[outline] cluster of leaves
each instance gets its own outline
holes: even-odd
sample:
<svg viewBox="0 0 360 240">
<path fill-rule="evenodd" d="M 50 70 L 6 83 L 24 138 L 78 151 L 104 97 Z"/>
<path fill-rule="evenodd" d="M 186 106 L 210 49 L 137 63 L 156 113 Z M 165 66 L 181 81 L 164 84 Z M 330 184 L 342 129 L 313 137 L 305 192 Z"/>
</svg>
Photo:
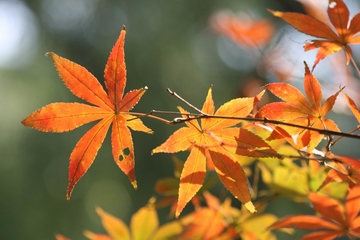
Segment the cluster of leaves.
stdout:
<svg viewBox="0 0 360 240">
<path fill-rule="evenodd" d="M 173 120 L 167 120 L 157 115 L 158 111 L 147 113 L 130 112 L 146 91 L 146 87 L 123 94 L 126 83 L 126 69 L 124 56 L 125 26 L 110 54 L 104 73 L 106 92 L 94 76 L 83 67 L 53 53 L 49 53 L 62 80 L 72 93 L 92 105 L 77 103 L 52 103 L 34 112 L 23 120 L 24 125 L 44 132 L 65 132 L 96 120 L 101 120 L 79 140 L 70 156 L 67 197 L 68 201 L 75 185 L 87 171 L 93 162 L 111 124 L 112 126 L 111 141 L 113 157 L 118 166 L 128 177 L 133 186 L 137 187 L 134 169 L 134 149 L 130 130 L 153 133 L 138 117 L 148 117 L 170 124 L 185 124 L 185 126 L 175 131 L 164 143 L 152 150 L 152 154 L 159 153 L 175 153 L 181 151 L 190 151 L 185 163 L 175 159 L 175 177 L 159 180 L 154 189 L 165 198 L 157 202 L 152 198 L 147 205 L 133 215 L 129 228 L 122 221 L 98 208 L 96 210 L 108 235 L 96 234 L 89 231 L 83 233 L 90 239 L 231 239 L 240 237 L 244 239 L 276 239 L 269 229 L 296 227 L 300 229 L 319 230 L 304 237 L 304 239 L 332 239 L 339 236 L 360 237 L 360 219 L 358 215 L 360 208 L 360 164 L 357 159 L 332 153 L 330 148 L 344 137 L 360 138 L 352 133 L 358 130 L 359 126 L 349 133 L 343 133 L 335 122 L 326 117 L 335 104 L 339 96 L 343 95 L 355 118 L 360 122 L 360 113 L 354 101 L 342 88 L 323 101 L 321 85 L 305 62 L 304 85 L 305 95 L 294 86 L 282 82 L 267 84 L 255 96 L 232 99 L 219 107 L 216 111 L 210 86 L 202 108 L 197 108 L 170 90 L 169 91 L 194 111 L 192 113 L 178 106 L 178 117 Z M 304 44 L 305 51 L 320 47 L 312 70 L 320 60 L 344 47 L 348 64 L 351 58 L 351 49 L 348 44 L 360 43 L 357 34 L 360 30 L 360 13 L 349 22 L 349 11 L 343 0 L 329 0 L 328 16 L 336 31 L 315 18 L 304 14 L 283 12 L 269 10 L 273 15 L 281 18 L 302 32 L 323 39 Z M 260 196 L 271 199 L 280 195 L 289 197 L 296 201 L 309 202 L 322 217 L 302 215 L 284 218 L 278 221 L 275 215 L 262 212 L 268 201 L 261 201 Z M 223 15 L 216 17 L 215 29 L 238 43 L 252 48 L 267 43 L 251 41 L 251 37 L 257 40 L 258 32 L 243 26 L 231 16 Z M 204 178 L 213 171 L 226 189 L 245 206 L 240 210 L 232 206 L 229 198 L 222 202 L 207 191 L 211 188 L 212 183 Z M 178 219 L 159 227 L 156 207 L 172 204 L 171 211 Z M 267 90 L 283 101 L 268 103 L 258 109 L 258 104 Z M 258 192 L 256 182 L 260 179 L 256 172 L 261 173 L 262 181 L 269 187 L 264 193 Z M 196 211 L 179 218 L 182 211 L 191 200 Z M 323 150 L 316 149 L 325 137 L 327 145 Z M 248 179 L 249 174 L 253 176 L 252 187 Z M 333 182 L 341 183 L 336 188 L 332 187 Z M 344 204 L 334 198 L 344 198 Z M 67 238 L 57 234 L 58 240 Z M 237 37 L 244 33 L 249 37 Z M 259 21 L 254 26 L 263 26 Z"/>
</svg>

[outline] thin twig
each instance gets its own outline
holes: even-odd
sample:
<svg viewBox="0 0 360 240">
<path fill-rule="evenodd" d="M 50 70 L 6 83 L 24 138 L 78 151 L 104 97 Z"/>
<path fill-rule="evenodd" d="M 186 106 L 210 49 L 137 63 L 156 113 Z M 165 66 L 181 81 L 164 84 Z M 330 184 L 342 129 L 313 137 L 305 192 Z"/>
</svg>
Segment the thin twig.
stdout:
<svg viewBox="0 0 360 240">
<path fill-rule="evenodd" d="M 182 113 L 178 111 L 165 111 L 153 110 L 148 114 L 161 114 L 176 115 L 185 115 L 190 117 L 193 116 L 201 116 L 201 114 L 187 113 Z"/>
<path fill-rule="evenodd" d="M 352 63 L 354 66 L 359 76 L 360 76 L 360 71 L 355 61 L 352 56 L 350 58 Z"/>
<path fill-rule="evenodd" d="M 199 109 L 197 108 L 193 105 L 184 99 L 175 92 L 174 92 L 169 88 L 167 88 L 167 90 L 170 94 L 174 96 L 187 105 L 191 108 L 203 115 L 206 116 L 208 116 L 208 114 L 203 112 Z"/>
<path fill-rule="evenodd" d="M 351 133 L 353 133 L 359 130 L 360 128 L 360 126 L 358 126 L 358 127 L 348 132 L 348 134 L 354 135 Z M 333 145 L 337 144 L 338 141 L 344 137 L 345 136 L 342 136 L 340 137 L 334 141 L 333 142 L 331 146 L 335 146 Z"/>
<path fill-rule="evenodd" d="M 227 116 L 213 115 L 198 115 L 200 116 L 195 116 L 192 118 L 186 118 L 179 120 L 179 119 L 175 122 L 172 124 L 176 124 L 197 119 L 208 118 L 225 119 L 238 120 L 254 122 L 261 122 L 265 124 L 274 124 L 287 126 L 304 129 L 317 132 L 324 135 L 330 135 L 339 136 L 357 139 L 360 139 L 360 135 L 351 134 L 324 129 L 320 129 L 307 126 L 304 126 L 286 122 L 284 122 L 276 120 L 272 120 L 265 118 L 261 118 L 239 117 Z"/>
<path fill-rule="evenodd" d="M 237 120 L 253 122 L 258 122 L 266 124 L 274 124 L 293 127 L 296 128 L 304 129 L 317 132 L 324 135 L 331 136 L 329 135 L 335 136 L 339 136 L 342 138 L 344 137 L 356 139 L 360 139 L 360 135 L 354 134 L 350 134 L 356 130 L 354 130 L 348 133 L 334 131 L 325 129 L 321 129 L 305 126 L 295 124 L 276 120 L 272 120 L 265 118 L 238 117 L 228 116 L 201 114 L 185 113 L 169 111 L 170 112 L 153 110 L 149 113 L 129 112 L 120 112 L 126 114 L 130 114 L 139 117 L 147 117 L 155 119 L 170 125 L 180 124 L 189 121 L 196 120 L 204 118 L 225 119 Z M 173 120 L 169 120 L 159 117 L 153 114 L 172 114 L 185 115 L 190 117 L 188 118 L 174 118 Z M 338 138 L 336 141 L 332 143 L 332 146 L 339 140 Z M 129 122 L 134 119 L 128 119 Z"/>
<path fill-rule="evenodd" d="M 163 122 L 167 124 L 172 125 L 174 124 L 174 120 L 170 121 L 166 119 L 159 117 L 155 115 L 154 116 L 152 112 L 147 113 L 131 112 L 120 112 L 120 114 L 127 114 L 131 115 L 136 116 L 136 117 L 129 119 L 126 120 L 128 121 L 132 121 L 139 118 L 147 117 Z"/>
</svg>

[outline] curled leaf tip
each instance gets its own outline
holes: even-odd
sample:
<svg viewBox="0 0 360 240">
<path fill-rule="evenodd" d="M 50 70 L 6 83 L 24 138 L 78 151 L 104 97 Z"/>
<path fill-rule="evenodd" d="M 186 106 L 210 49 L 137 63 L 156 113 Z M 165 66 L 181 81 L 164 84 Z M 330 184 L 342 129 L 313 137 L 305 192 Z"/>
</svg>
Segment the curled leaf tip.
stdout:
<svg viewBox="0 0 360 240">
<path fill-rule="evenodd" d="M 148 204 L 152 204 L 151 205 L 155 204 L 156 200 L 156 198 L 157 197 L 153 196 L 149 199 Z"/>
<path fill-rule="evenodd" d="M 248 202 L 243 205 L 252 213 L 256 213 L 257 211 L 255 208 L 255 207 L 251 201 Z"/>
<path fill-rule="evenodd" d="M 310 74 L 310 71 L 307 63 L 305 62 L 307 61 L 304 61 L 305 71 L 305 75 Z M 313 66 L 313 68 L 312 71 L 314 68 Z"/>
<path fill-rule="evenodd" d="M 47 52 L 46 51 L 45 56 L 50 56 L 51 57 L 55 54 L 52 52 Z"/>
<path fill-rule="evenodd" d="M 136 190 L 138 188 L 137 183 L 137 181 L 135 180 L 130 183 L 132 184 L 134 189 Z"/>
</svg>

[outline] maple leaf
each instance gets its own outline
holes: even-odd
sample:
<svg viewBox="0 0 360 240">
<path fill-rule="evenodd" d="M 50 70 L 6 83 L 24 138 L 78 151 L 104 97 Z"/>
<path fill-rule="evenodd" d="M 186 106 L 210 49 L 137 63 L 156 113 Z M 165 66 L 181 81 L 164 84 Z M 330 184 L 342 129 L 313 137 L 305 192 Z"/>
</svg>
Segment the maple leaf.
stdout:
<svg viewBox="0 0 360 240">
<path fill-rule="evenodd" d="M 241 155 L 261 157 L 266 157 L 267 155 L 263 153 L 254 154 L 255 150 L 258 145 L 263 149 L 266 144 L 267 150 L 272 151 L 271 147 L 263 140 L 259 138 L 248 130 L 233 126 L 241 121 L 229 118 L 234 117 L 244 117 L 248 115 L 259 98 L 240 98 L 234 99 L 224 104 L 215 113 L 215 108 L 212 96 L 212 89 L 210 86 L 202 111 L 207 114 L 217 116 L 226 116 L 231 117 L 226 119 L 222 118 L 201 118 L 201 127 L 197 120 L 185 121 L 186 127 L 180 128 L 169 137 L 163 144 L 152 150 L 152 154 L 162 152 L 169 153 L 173 153 L 187 150 L 191 147 L 190 153 L 184 165 L 180 178 L 179 194 L 176 213 L 177 218 L 185 206 L 195 195 L 199 190 L 203 184 L 206 172 L 206 159 L 212 162 L 218 175 L 224 186 L 248 208 L 251 212 L 255 212 L 250 196 L 247 179 L 242 167 L 236 159 L 234 154 L 241 147 Z M 186 113 L 182 108 L 178 108 L 182 113 Z M 277 152 L 273 151 L 271 157 Z M 243 139 L 242 135 L 246 136 Z M 253 136 L 255 140 L 251 139 Z"/>
<path fill-rule="evenodd" d="M 169 215 L 169 217 L 173 217 L 175 214 L 177 204 L 178 187 L 180 183 L 181 170 L 183 169 L 184 163 L 180 160 L 174 156 L 172 157 L 175 166 L 174 173 L 174 177 L 168 177 L 157 180 L 155 186 L 155 191 L 164 197 L 158 201 L 157 200 L 156 206 L 157 208 L 164 207 L 171 205 Z M 202 187 L 191 200 L 191 201 L 195 208 L 198 208 L 200 205 L 200 198 L 204 191 L 208 189 L 216 183 L 217 179 L 215 178 L 206 179 Z"/>
<path fill-rule="evenodd" d="M 317 191 L 318 191 L 329 183 L 332 182 L 343 182 L 348 181 L 349 183 L 349 187 L 351 188 L 355 186 L 360 184 L 360 164 L 358 160 L 350 157 L 344 156 L 335 156 L 331 157 L 334 159 L 334 164 L 333 168 L 329 170 L 325 179 L 319 187 Z"/>
<path fill-rule="evenodd" d="M 299 31 L 312 36 L 325 39 L 323 40 L 312 40 L 312 42 L 306 42 L 303 50 L 308 51 L 319 47 L 312 70 L 313 70 L 320 60 L 331 54 L 338 52 L 344 47 L 346 56 L 346 64 L 350 62 L 352 51 L 348 44 L 360 44 L 360 36 L 355 36 L 360 30 L 360 13 L 356 14 L 349 23 L 350 16 L 349 10 L 345 3 L 341 0 L 329 0 L 327 11 L 330 21 L 336 31 L 335 31 L 325 23 L 311 16 L 299 13 L 287 12 L 282 12 L 269 10 L 273 15 L 282 19 Z"/>
<path fill-rule="evenodd" d="M 314 192 L 309 193 L 309 199 L 314 207 L 315 211 L 322 215 L 323 217 L 307 215 L 299 215 L 283 218 L 269 227 L 273 229 L 295 227 L 306 230 L 314 230 L 318 229 L 318 231 L 305 235 L 303 239 L 311 240 L 320 239 L 333 239 L 342 235 L 346 235 L 352 238 L 360 238 L 360 216 L 358 215 L 360 210 L 360 185 L 349 189 L 344 205 L 337 200 Z"/>
<path fill-rule="evenodd" d="M 317 191 L 318 191 L 331 182 L 343 182 L 348 181 L 349 183 L 349 187 L 359 184 L 360 176 L 360 169 L 353 166 L 349 166 L 347 167 L 341 164 L 337 163 L 335 168 L 329 170 L 325 179 L 319 187 Z"/>
<path fill-rule="evenodd" d="M 112 132 L 111 136 L 112 152 L 115 162 L 119 167 L 128 177 L 135 189 L 137 185 L 134 170 L 134 152 L 131 134 L 129 129 L 151 133 L 152 131 L 143 124 L 141 120 L 131 115 L 130 110 L 135 106 L 147 89 L 146 87 L 141 89 L 131 91 L 124 95 L 124 91 L 126 83 L 126 69 L 124 57 L 124 45 L 126 30 L 124 26 L 119 37 L 111 52 L 106 65 L 104 75 L 107 94 L 97 79 L 83 67 L 77 64 L 59 56 L 54 53 L 46 54 L 51 57 L 59 74 L 60 77 L 64 83 L 74 95 L 93 105 L 88 105 L 80 103 L 53 103 L 43 107 L 26 117 L 22 122 L 26 126 L 45 132 L 55 132 L 59 133 L 72 130 L 85 124 L 93 121 L 102 119 L 94 126 L 79 140 L 70 156 L 69 173 L 69 180 L 67 192 L 68 201 L 75 185 L 87 171 L 93 162 L 103 142 L 108 130 L 112 123 Z"/>
<path fill-rule="evenodd" d="M 208 192 L 204 192 L 204 197 L 207 203 L 207 207 L 201 207 L 196 210 L 191 214 L 193 218 L 191 223 L 187 226 L 185 228 L 181 235 L 180 239 L 203 239 L 201 240 L 215 239 L 228 227 L 226 221 L 226 217 L 230 215 L 231 203 L 230 199 L 226 199 L 223 204 L 220 204 L 219 200 Z"/>
<path fill-rule="evenodd" d="M 342 92 L 346 99 L 346 101 L 347 101 L 350 108 L 353 114 L 359 123 L 360 123 L 360 113 L 358 108 L 356 104 L 353 99 L 349 96 L 343 91 L 344 92 Z"/>
<path fill-rule="evenodd" d="M 330 112 L 334 104 L 339 93 L 342 89 L 326 99 L 322 105 L 322 92 L 320 84 L 310 71 L 305 61 L 304 88 L 307 98 L 296 88 L 289 84 L 285 83 L 274 83 L 268 84 L 264 87 L 281 99 L 286 102 L 276 102 L 270 103 L 262 107 L 257 113 L 257 117 L 271 119 L 308 127 L 338 131 L 339 129 L 335 122 L 324 117 Z M 291 127 L 282 126 L 282 127 L 276 127 L 275 130 L 287 130 L 283 135 L 289 134 L 296 137 L 296 141 L 292 143 L 297 149 L 301 149 L 307 146 L 308 152 L 311 152 L 319 143 L 324 136 L 318 132 L 309 130 Z M 274 131 L 274 135 L 280 132 L 278 131 Z"/>
</svg>

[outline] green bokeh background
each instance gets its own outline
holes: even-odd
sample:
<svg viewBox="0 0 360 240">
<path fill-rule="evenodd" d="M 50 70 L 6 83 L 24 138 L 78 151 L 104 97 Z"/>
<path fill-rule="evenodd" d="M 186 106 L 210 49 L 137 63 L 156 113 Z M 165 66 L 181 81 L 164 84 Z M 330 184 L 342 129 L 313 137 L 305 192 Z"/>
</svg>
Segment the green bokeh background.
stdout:
<svg viewBox="0 0 360 240">
<path fill-rule="evenodd" d="M 249 67 L 231 68 L 225 64 L 219 54 L 219 45 L 227 43 L 237 50 L 236 54 L 244 54 L 227 40 L 218 36 L 210 27 L 209 20 L 213 13 L 224 9 L 236 12 L 241 11 L 260 18 L 265 17 L 279 23 L 266 12 L 266 8 L 290 11 L 303 11 L 299 3 L 295 1 L 257 0 L 211 0 L 207 1 L 165 0 L 130 1 L 100 0 L 42 0 L 14 1 L 0 0 L 0 11 L 4 14 L 0 19 L 9 27 L 0 34 L 0 39 L 4 40 L 17 31 L 17 21 L 22 18 L 25 26 L 17 46 L 12 50 L 14 54 L 1 62 L 0 69 L 0 211 L 0 231 L 2 239 L 54 239 L 54 233 L 61 233 L 73 239 L 86 239 L 81 232 L 85 229 L 103 233 L 100 221 L 94 210 L 96 205 L 128 222 L 132 213 L 144 205 L 154 193 L 153 187 L 156 179 L 172 175 L 173 167 L 170 154 L 149 155 L 152 149 L 162 143 L 178 126 L 168 126 L 151 119 L 144 119 L 145 124 L 154 130 L 154 135 L 133 132 L 136 161 L 136 172 L 139 188 L 135 191 L 124 174 L 119 170 L 112 158 L 109 136 L 105 141 L 89 171 L 76 186 L 70 202 L 65 199 L 69 155 L 78 140 L 93 124 L 89 124 L 71 132 L 59 134 L 39 132 L 21 125 L 20 121 L 36 109 L 52 102 L 70 102 L 81 101 L 71 94 L 59 78 L 50 58 L 44 56 L 45 52 L 52 51 L 84 66 L 103 83 L 103 70 L 109 53 L 123 25 L 127 27 L 125 50 L 128 78 L 126 91 L 146 86 L 150 88 L 134 110 L 141 112 L 148 112 L 153 109 L 174 111 L 181 103 L 166 92 L 166 88 L 171 88 L 195 105 L 201 107 L 210 84 L 214 85 L 214 99 L 217 106 L 239 95 L 242 79 L 256 73 L 256 63 L 248 63 L 245 56 L 240 57 L 239 66 L 245 65 Z M 348 142 L 337 149 L 354 156 L 359 152 L 354 143 Z M 356 122 L 347 117 L 341 116 L 344 126 L 356 126 Z M 166 221 L 166 212 L 162 215 L 161 222 Z M 0 49 L 0 54 L 6 50 L 4 44 Z M 278 204 L 292 206 L 287 201 Z M 277 210 L 277 214 L 284 215 L 284 211 Z M 294 211 L 302 212 L 301 208 Z"/>
</svg>

